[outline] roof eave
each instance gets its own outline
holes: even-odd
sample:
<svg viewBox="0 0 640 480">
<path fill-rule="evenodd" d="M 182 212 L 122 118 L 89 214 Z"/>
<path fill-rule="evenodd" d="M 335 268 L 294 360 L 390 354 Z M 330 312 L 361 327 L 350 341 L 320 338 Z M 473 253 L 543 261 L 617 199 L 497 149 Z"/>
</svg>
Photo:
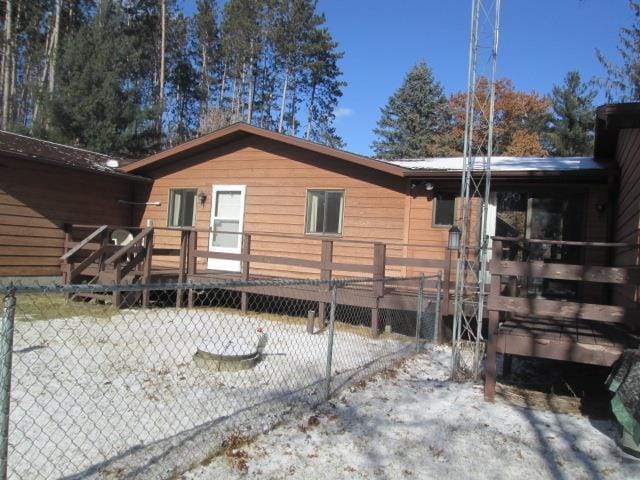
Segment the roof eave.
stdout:
<svg viewBox="0 0 640 480">
<path fill-rule="evenodd" d="M 45 157 L 23 154 L 17 152 L 4 150 L 0 149 L 0 155 L 3 155 L 10 159 L 12 158 L 40 163 L 57 167 L 93 174 L 110 176 L 125 179 L 131 181 L 146 183 L 152 182 L 152 180 L 146 177 L 139 175 L 126 173 L 116 170 L 104 170 L 94 169 L 72 164 L 63 164 L 59 162 L 53 161 Z"/>
</svg>

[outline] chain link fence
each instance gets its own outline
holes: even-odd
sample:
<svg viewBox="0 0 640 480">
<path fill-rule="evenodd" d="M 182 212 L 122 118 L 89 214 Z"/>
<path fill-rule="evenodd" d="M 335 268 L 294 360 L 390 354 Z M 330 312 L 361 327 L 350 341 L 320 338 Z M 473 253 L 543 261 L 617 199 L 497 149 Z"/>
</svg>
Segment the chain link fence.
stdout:
<svg viewBox="0 0 640 480">
<path fill-rule="evenodd" d="M 293 411 L 321 403 L 345 387 L 419 350 L 422 342 L 436 340 L 439 299 L 439 278 L 384 279 L 384 296 L 375 296 L 372 280 L 294 281 L 279 280 L 201 284 L 36 286 L 0 285 L 3 302 L 0 354 L 2 403 L 0 465 L 8 478 L 169 478 L 218 454 L 229 445 L 268 430 Z M 116 295 L 125 308 L 116 309 L 111 305 Z M 139 307 L 142 296 L 147 296 L 149 308 Z M 176 308 L 178 297 L 190 307 Z"/>
</svg>

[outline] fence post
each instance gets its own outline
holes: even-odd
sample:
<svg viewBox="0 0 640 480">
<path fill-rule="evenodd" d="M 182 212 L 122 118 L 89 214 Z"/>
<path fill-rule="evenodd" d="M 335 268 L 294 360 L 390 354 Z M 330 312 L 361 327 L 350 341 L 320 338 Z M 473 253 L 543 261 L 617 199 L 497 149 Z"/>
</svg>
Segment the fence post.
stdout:
<svg viewBox="0 0 640 480">
<path fill-rule="evenodd" d="M 3 480 L 7 479 L 8 453 L 10 400 L 12 356 L 16 300 L 14 292 L 10 291 L 4 298 L 3 305 L 3 313 L 2 317 L 0 354 L 1 370 L 0 387 L 2 394 L 1 442 L 0 449 L 0 475 Z"/>
<path fill-rule="evenodd" d="M 422 317 L 423 311 L 424 289 L 424 274 L 421 272 L 420 276 L 418 288 L 417 308 L 416 317 L 416 353 L 420 352 L 420 338 Z"/>
<path fill-rule="evenodd" d="M 435 323 L 434 328 L 434 338 L 433 340 L 435 344 L 440 343 L 443 339 L 444 335 L 442 330 L 444 323 L 441 314 L 441 305 L 442 277 L 442 272 L 439 272 L 437 281 L 436 286 L 436 297 L 434 319 Z"/>
<path fill-rule="evenodd" d="M 325 400 L 330 399 L 331 389 L 331 375 L 332 361 L 333 345 L 335 326 L 335 316 L 337 300 L 337 284 L 333 283 L 331 291 L 331 301 L 330 310 L 329 327 L 327 351 L 326 366 L 325 391 Z"/>
</svg>

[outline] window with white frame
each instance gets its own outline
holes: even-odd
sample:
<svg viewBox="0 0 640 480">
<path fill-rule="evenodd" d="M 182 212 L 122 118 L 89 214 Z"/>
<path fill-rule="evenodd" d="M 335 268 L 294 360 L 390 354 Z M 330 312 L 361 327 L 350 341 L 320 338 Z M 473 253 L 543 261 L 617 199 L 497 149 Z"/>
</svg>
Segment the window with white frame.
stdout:
<svg viewBox="0 0 640 480">
<path fill-rule="evenodd" d="M 344 190 L 325 190 L 315 189 L 307 191 L 307 201 L 306 216 L 305 233 L 310 234 L 314 234 L 337 235 L 342 234 L 344 205 Z"/>
<path fill-rule="evenodd" d="M 182 227 L 193 227 L 195 224 L 195 205 L 197 193 L 197 189 L 170 189 L 168 220 L 168 226 L 177 228 Z"/>
</svg>

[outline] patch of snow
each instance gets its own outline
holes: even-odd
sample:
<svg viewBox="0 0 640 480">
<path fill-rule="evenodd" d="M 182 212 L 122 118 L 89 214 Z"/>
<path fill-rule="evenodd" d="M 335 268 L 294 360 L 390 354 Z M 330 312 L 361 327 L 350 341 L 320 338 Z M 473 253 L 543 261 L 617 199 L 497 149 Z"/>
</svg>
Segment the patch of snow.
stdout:
<svg viewBox="0 0 640 480">
<path fill-rule="evenodd" d="M 602 164 L 597 162 L 593 157 L 529 157 L 495 156 L 491 158 L 492 171 L 564 171 L 587 170 L 599 170 L 605 168 Z M 386 162 L 405 168 L 413 170 L 456 171 L 462 171 L 464 157 L 436 157 L 432 158 L 390 160 Z M 483 169 L 481 157 L 474 157 L 474 164 L 477 170 Z"/>
<path fill-rule="evenodd" d="M 87 478 L 103 478 L 117 472 L 118 478 L 166 478 L 176 471 L 183 471 L 219 449 L 226 435 L 237 429 L 250 436 L 268 430 L 286 414 L 297 409 L 305 410 L 324 399 L 327 333 L 307 334 L 304 318 L 297 323 L 271 320 L 257 315 L 244 315 L 211 309 L 129 310 L 105 319 L 82 316 L 44 321 L 18 321 L 15 328 L 9 442 L 9 478 L 56 478 L 71 475 Z M 412 344 L 390 338 L 373 339 L 338 329 L 334 341 L 333 388 L 358 376 L 365 365 L 385 364 L 412 352 Z M 264 359 L 252 369 L 236 372 L 217 372 L 196 366 L 191 358 L 199 346 L 227 352 L 229 345 L 256 345 L 257 331 L 269 336 Z"/>
<path fill-rule="evenodd" d="M 467 478 L 480 479 L 554 479 L 592 478 L 625 479 L 640 478 L 640 464 L 619 451 L 613 440 L 615 433 L 611 422 L 578 416 L 523 409 L 506 404 L 484 402 L 482 388 L 472 383 L 449 382 L 450 348 L 428 346 L 423 354 L 409 360 L 393 375 L 378 376 L 362 389 L 353 388 L 340 397 L 307 414 L 299 414 L 272 431 L 257 437 L 253 442 L 183 474 L 182 480 L 250 478 L 335 479 Z"/>
</svg>

